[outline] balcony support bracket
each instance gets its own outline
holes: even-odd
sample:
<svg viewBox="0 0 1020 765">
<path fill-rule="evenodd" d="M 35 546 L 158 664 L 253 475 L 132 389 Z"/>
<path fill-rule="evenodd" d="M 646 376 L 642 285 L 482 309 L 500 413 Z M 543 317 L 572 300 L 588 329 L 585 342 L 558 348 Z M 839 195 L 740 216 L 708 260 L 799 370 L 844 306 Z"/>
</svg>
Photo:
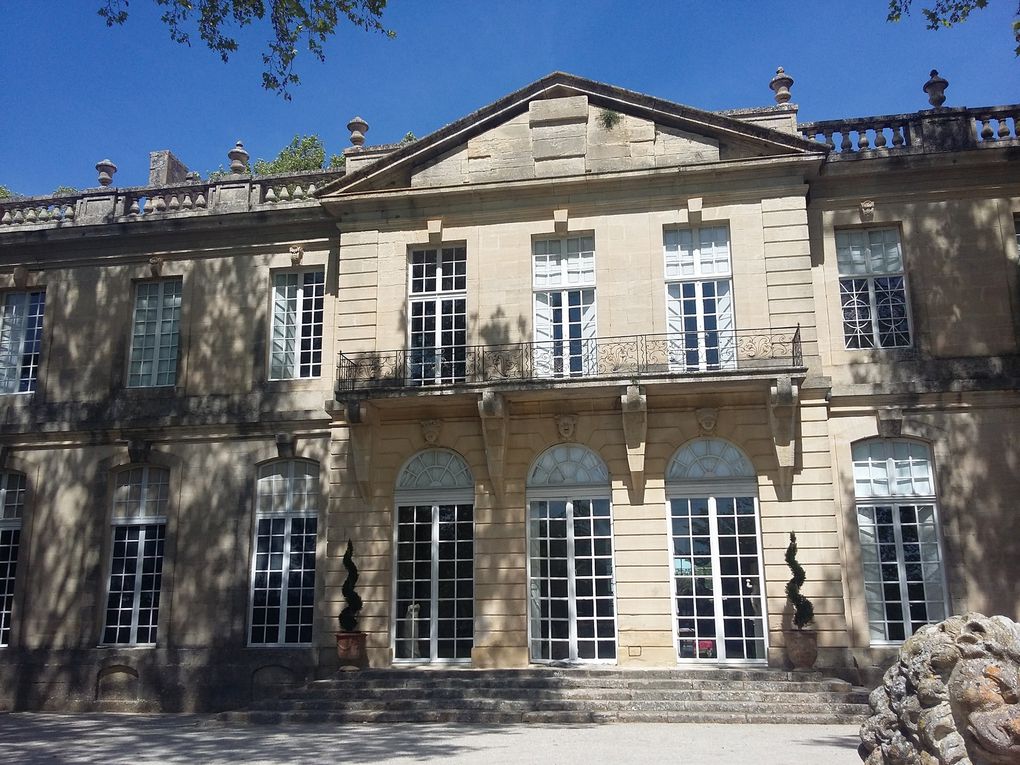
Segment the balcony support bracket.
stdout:
<svg viewBox="0 0 1020 765">
<path fill-rule="evenodd" d="M 494 492 L 500 497 L 503 493 L 505 459 L 509 425 L 508 406 L 501 394 L 491 391 L 486 391 L 481 394 L 478 405 L 482 433 L 486 451 L 487 465 Z"/>
<path fill-rule="evenodd" d="M 789 375 L 780 375 L 770 388 L 769 399 L 769 419 L 775 446 L 778 466 L 778 496 L 789 498 L 792 492 L 792 480 L 796 457 L 796 437 L 797 417 L 799 409 L 799 388 Z"/>
<path fill-rule="evenodd" d="M 350 435 L 351 463 L 357 485 L 364 501 L 371 502 L 371 460 L 373 452 L 374 424 L 374 412 L 372 407 L 367 401 L 352 399 L 347 402 L 347 421 Z"/>
<path fill-rule="evenodd" d="M 638 503 L 642 501 L 645 482 L 645 457 L 647 434 L 647 398 L 642 388 L 637 385 L 629 385 L 621 398 L 622 423 L 627 452 L 628 467 L 630 471 L 632 502 Z"/>
</svg>

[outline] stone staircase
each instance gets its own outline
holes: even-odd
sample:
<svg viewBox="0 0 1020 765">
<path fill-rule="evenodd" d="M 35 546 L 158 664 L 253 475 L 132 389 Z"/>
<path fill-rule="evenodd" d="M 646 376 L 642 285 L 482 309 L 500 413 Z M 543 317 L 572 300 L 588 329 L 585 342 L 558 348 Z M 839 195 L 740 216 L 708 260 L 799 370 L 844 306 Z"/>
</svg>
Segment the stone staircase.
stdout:
<svg viewBox="0 0 1020 765">
<path fill-rule="evenodd" d="M 551 668 L 509 670 L 431 669 L 380 669 L 341 673 L 333 678 L 312 683 L 246 709 L 220 714 L 223 722 L 267 724 L 321 722 L 344 723 L 402 722 L 427 723 L 598 723 L 621 722 L 732 723 L 859 723 L 870 714 L 866 690 L 818 673 L 791 672 L 769 669 L 672 669 L 658 670 Z"/>
</svg>

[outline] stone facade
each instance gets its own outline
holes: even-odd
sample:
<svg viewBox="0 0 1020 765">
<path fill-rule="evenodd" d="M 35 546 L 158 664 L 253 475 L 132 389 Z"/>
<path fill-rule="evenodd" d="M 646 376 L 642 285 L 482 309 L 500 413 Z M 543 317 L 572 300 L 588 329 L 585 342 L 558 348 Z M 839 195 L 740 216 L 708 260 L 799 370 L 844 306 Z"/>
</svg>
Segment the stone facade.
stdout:
<svg viewBox="0 0 1020 765">
<path fill-rule="evenodd" d="M 372 666 L 458 661 L 478 667 L 517 667 L 550 661 L 666 667 L 682 663 L 782 665 L 788 532 L 796 531 L 816 615 L 820 667 L 874 683 L 906 634 L 953 611 L 1020 615 L 1017 495 L 1020 341 L 1016 108 L 952 109 L 805 125 L 792 104 L 714 114 L 557 72 L 407 146 L 349 148 L 347 172 L 196 180 L 169 151 L 152 155 L 159 186 L 120 189 L 109 183 L 76 196 L 0 201 L 0 293 L 18 349 L 4 347 L 0 426 L 7 510 L 0 529 L 18 533 L 0 659 L 0 706 L 9 708 L 218 709 L 335 671 L 334 637 L 347 539 L 354 540 Z M 159 582 L 121 576 L 135 548 L 118 547 L 117 533 L 158 533 Z M 19 307 L 46 295 L 36 358 Z M 264 601 L 275 592 L 294 608 L 274 612 L 280 639 L 266 640 Z M 286 568 L 259 561 L 260 543 L 285 549 Z M 147 367 L 141 349 L 149 340 L 163 366 Z"/>
</svg>

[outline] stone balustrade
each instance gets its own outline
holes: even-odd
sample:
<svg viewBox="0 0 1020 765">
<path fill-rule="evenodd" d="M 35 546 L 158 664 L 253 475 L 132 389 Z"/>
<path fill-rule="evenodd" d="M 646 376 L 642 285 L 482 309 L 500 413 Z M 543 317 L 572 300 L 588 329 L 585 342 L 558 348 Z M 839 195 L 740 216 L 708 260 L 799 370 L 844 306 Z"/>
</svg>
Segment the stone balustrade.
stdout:
<svg viewBox="0 0 1020 765">
<path fill-rule="evenodd" d="M 799 126 L 803 137 L 825 144 L 830 150 L 830 159 L 846 159 L 882 156 L 889 154 L 914 154 L 1020 144 L 1016 126 L 1016 116 L 1020 111 L 1020 105 L 976 108 L 940 108 L 911 114 L 891 115 L 803 123 Z"/>
<path fill-rule="evenodd" d="M 31 197 L 15 199 L 0 199 L 0 226 L 11 226 L 49 224 L 72 224 L 75 217 L 77 196 L 58 195 L 60 196 Z"/>
<path fill-rule="evenodd" d="M 127 223 L 171 217 L 209 215 L 286 207 L 295 208 L 316 206 L 315 191 L 343 174 L 343 170 L 288 173 L 262 177 L 243 174 L 226 175 L 211 181 L 191 181 L 163 186 L 117 187 L 110 186 L 87 189 L 72 195 L 53 195 L 0 199 L 0 232 L 114 223 Z"/>
</svg>

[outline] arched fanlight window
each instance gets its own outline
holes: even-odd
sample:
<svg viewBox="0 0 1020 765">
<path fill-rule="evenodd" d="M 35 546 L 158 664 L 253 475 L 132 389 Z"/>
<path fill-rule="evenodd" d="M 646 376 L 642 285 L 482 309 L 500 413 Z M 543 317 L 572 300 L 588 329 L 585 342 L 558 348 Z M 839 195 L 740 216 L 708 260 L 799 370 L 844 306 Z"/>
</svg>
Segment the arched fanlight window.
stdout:
<svg viewBox="0 0 1020 765">
<path fill-rule="evenodd" d="M 666 470 L 667 500 L 670 524 L 675 636 L 679 662 L 731 662 L 765 663 L 767 655 L 768 636 L 756 475 L 750 459 L 736 446 L 722 439 L 699 437 L 678 448 Z"/>
<path fill-rule="evenodd" d="M 870 634 L 873 643 L 900 642 L 914 633 L 921 625 L 940 621 L 947 615 L 948 603 L 939 525 L 933 460 L 930 447 L 922 442 L 905 439 L 886 439 L 876 438 L 852 444 L 854 488 Z"/>
<path fill-rule="evenodd" d="M 666 474 L 667 481 L 701 481 L 717 479 L 754 478 L 755 472 L 750 461 L 739 448 L 724 440 L 711 438 L 698 438 L 689 442 L 677 450 L 670 462 Z"/>
<path fill-rule="evenodd" d="M 414 491 L 436 489 L 473 489 L 474 481 L 470 469 L 464 459 L 454 452 L 440 449 L 429 449 L 417 453 L 405 465 L 398 476 L 397 491 Z"/>
<path fill-rule="evenodd" d="M 394 656 L 397 662 L 427 663 L 465 662 L 470 660 L 473 646 L 474 552 L 473 508 L 474 480 L 466 461 L 457 453 L 442 449 L 428 449 L 411 456 L 398 475 L 395 497 L 396 511 L 396 565 Z"/>
<path fill-rule="evenodd" d="M 538 662 L 564 661 L 602 663 L 615 661 L 617 656 L 612 519 L 609 472 L 602 458 L 589 448 L 578 444 L 557 444 L 536 457 L 528 477 L 529 619 L 529 645 L 532 660 Z"/>
<path fill-rule="evenodd" d="M 312 642 L 314 612 L 316 547 L 319 500 L 319 465 L 307 459 L 274 460 L 260 467 L 256 486 L 255 533 L 252 561 L 252 580 L 249 643 L 255 645 L 307 644 Z"/>
<path fill-rule="evenodd" d="M 528 479 L 528 488 L 546 488 L 574 486 L 605 486 L 610 482 L 608 470 L 603 460 L 592 450 L 584 446 L 576 444 L 561 444 L 549 448 L 538 457 L 532 467 Z"/>
<path fill-rule="evenodd" d="M 111 564 L 102 643 L 107 644 L 156 644 L 161 590 L 161 580 L 169 499 L 170 471 L 164 468 L 145 464 L 123 469 L 116 473 L 112 513 L 113 537 L 110 559 Z"/>
<path fill-rule="evenodd" d="M 21 524 L 26 488 L 25 476 L 21 473 L 8 471 L 0 471 L 0 646 L 6 646 L 9 642 L 13 606 L 15 575 L 19 549 Z"/>
</svg>

